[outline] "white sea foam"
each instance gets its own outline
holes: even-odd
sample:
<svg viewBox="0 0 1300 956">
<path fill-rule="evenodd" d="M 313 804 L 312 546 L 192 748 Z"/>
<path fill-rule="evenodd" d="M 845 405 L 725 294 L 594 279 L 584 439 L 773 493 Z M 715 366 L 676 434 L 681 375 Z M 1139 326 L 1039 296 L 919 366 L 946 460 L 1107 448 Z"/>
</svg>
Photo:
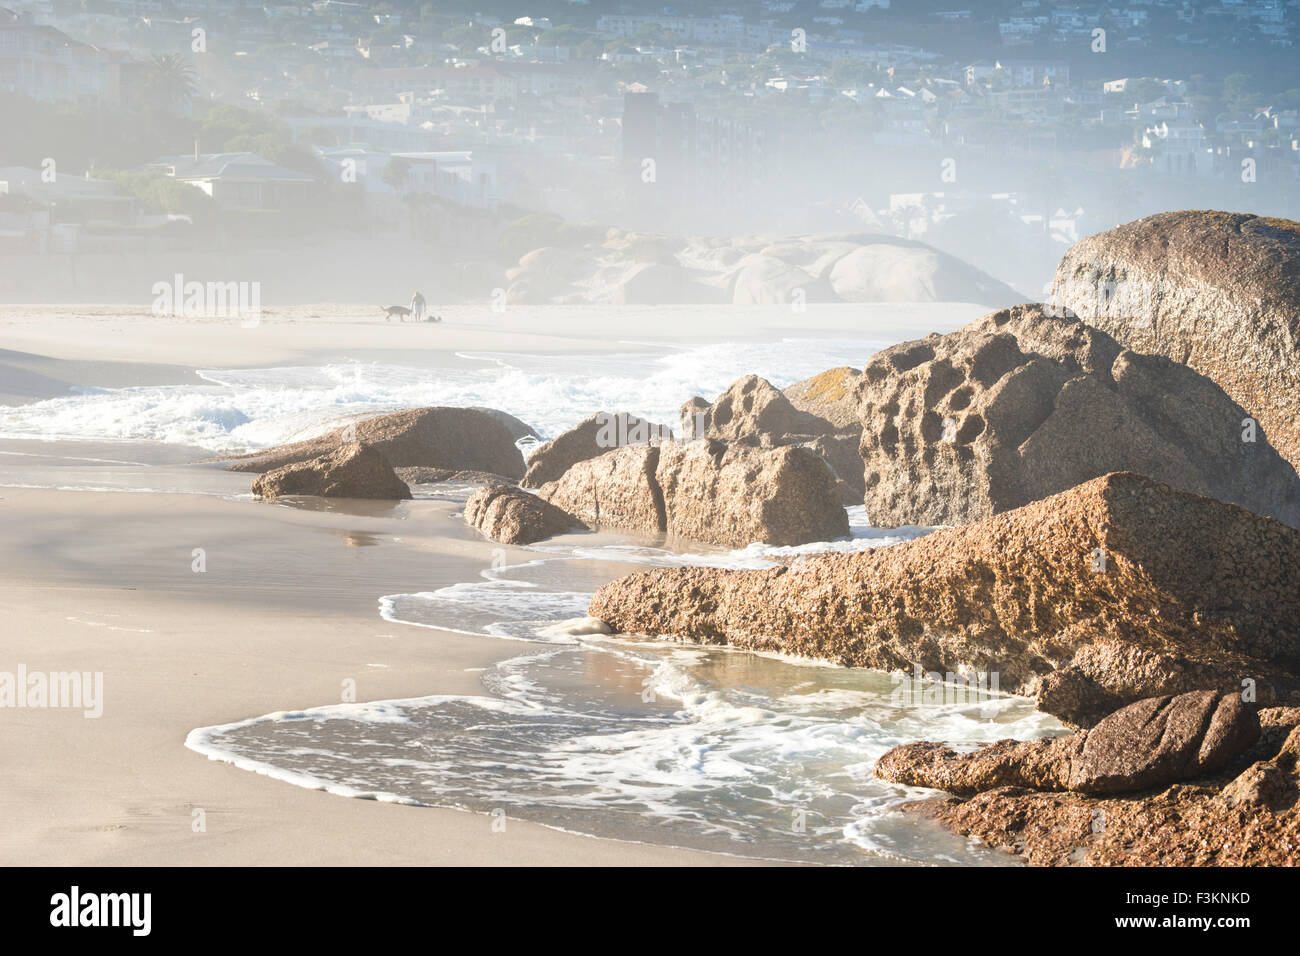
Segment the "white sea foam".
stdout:
<svg viewBox="0 0 1300 956">
<path fill-rule="evenodd" d="M 393 621 L 552 645 L 502 662 L 483 673 L 484 696 L 416 698 L 378 711 L 389 726 L 377 728 L 373 705 L 341 705 L 196 731 L 188 745 L 213 757 L 305 786 L 376 799 L 497 811 L 578 833 L 780 859 L 846 863 L 1003 863 L 1009 860 L 895 813 L 898 803 L 928 792 L 886 784 L 873 776 L 874 762 L 892 746 L 921 739 L 942 739 L 961 749 L 1005 737 L 1025 738 L 1058 732 L 1061 726 L 1026 699 L 1002 695 L 952 702 L 910 691 L 912 679 L 812 661 L 602 633 L 597 621 L 583 616 L 590 593 L 560 587 L 594 587 L 609 576 L 586 550 L 553 545 L 544 555 L 521 564 L 483 572 L 482 579 L 432 591 L 383 597 L 380 612 Z M 603 551 L 623 563 L 682 563 L 684 557 L 657 550 L 625 547 Z M 712 556 L 738 566 L 772 559 L 741 550 Z M 887 536 L 874 535 L 858 513 L 854 521 L 857 540 L 884 546 Z"/>
<path fill-rule="evenodd" d="M 203 384 L 112 389 L 84 388 L 71 395 L 13 407 L 0 407 L 0 438 L 151 440 L 228 451 L 260 448 L 307 435 L 356 415 L 406 407 L 436 405 L 496 407 L 519 417 L 550 438 L 600 409 L 626 411 L 675 427 L 681 402 L 694 395 L 715 396 L 739 376 L 758 371 L 780 387 L 836 365 L 860 365 L 885 342 L 865 338 L 853 340 L 806 339 L 744 344 L 733 343 L 677 348 L 666 346 L 614 354 L 531 355 L 504 353 L 459 353 L 460 364 L 447 368 L 416 368 L 387 364 L 352 362 L 313 367 L 200 370 Z"/>
<path fill-rule="evenodd" d="M 372 799 L 498 812 L 575 832 L 781 859 L 847 863 L 996 863 L 1009 861 L 894 813 L 898 802 L 925 792 L 889 785 L 872 777 L 873 762 L 890 747 L 925 736 L 967 745 L 1009 736 L 1026 737 L 1054 732 L 1060 727 L 1022 698 L 1002 697 L 983 707 L 900 708 L 891 701 L 889 676 L 843 668 L 814 672 L 731 650 L 595 639 L 504 661 L 484 674 L 485 695 L 432 697 L 372 704 L 335 705 L 194 730 L 186 745 L 219 760 L 303 786 Z"/>
</svg>

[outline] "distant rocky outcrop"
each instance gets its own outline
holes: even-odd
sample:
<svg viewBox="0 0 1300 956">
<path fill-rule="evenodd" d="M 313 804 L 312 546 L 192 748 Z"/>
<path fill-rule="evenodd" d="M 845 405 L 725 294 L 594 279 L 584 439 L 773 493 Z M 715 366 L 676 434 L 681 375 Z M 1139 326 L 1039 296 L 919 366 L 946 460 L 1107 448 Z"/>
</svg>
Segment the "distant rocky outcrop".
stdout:
<svg viewBox="0 0 1300 956">
<path fill-rule="evenodd" d="M 528 459 L 527 470 L 520 484 L 527 488 L 538 488 L 550 481 L 558 480 L 575 463 L 599 456 L 610 450 L 627 445 L 657 444 L 673 438 L 671 429 L 626 413 L 611 413 L 602 411 L 590 416 L 578 425 L 538 447 Z"/>
<path fill-rule="evenodd" d="M 978 792 L 970 798 L 934 798 L 903 805 L 905 814 L 934 820 L 961 835 L 978 838 L 983 844 L 1019 855 L 1031 865 L 1154 866 L 1300 865 L 1300 776 L 1296 775 L 1300 748 L 1300 707 L 1274 707 L 1258 710 L 1258 728 L 1247 714 L 1252 705 L 1231 705 L 1226 697 L 1211 711 L 1199 702 L 1184 707 L 1182 726 L 1161 725 L 1159 716 L 1177 706 L 1177 698 L 1167 702 L 1140 702 L 1154 720 L 1124 718 L 1105 747 L 1103 764 L 1114 763 L 1112 784 L 1139 766 L 1146 785 L 1128 792 L 1115 789 L 1075 794 L 1038 786 L 1035 773 L 1017 783 L 997 784 L 997 774 L 972 774 L 966 779 Z M 969 766 L 993 767 L 999 760 L 994 751 L 1024 746 L 1006 742 L 972 756 Z M 908 764 L 904 749 L 895 751 L 887 766 L 901 770 Z M 938 784 L 945 775 L 917 768 L 919 776 Z M 1209 718 L 1203 736 L 1191 728 Z M 1099 724 L 1087 738 L 1118 717 L 1118 713 Z M 1243 742 L 1258 737 L 1238 754 Z M 1213 760 L 1204 761 L 1206 745 Z M 1236 716 L 1223 712 L 1231 706 Z"/>
<path fill-rule="evenodd" d="M 541 487 L 540 496 L 591 525 L 676 535 L 729 547 L 740 547 L 755 542 L 792 545 L 847 536 L 848 518 L 835 493 L 835 477 L 820 456 L 805 447 L 759 448 L 713 439 L 685 443 L 624 447 L 574 464 L 560 478 Z"/>
<path fill-rule="evenodd" d="M 573 516 L 531 493 L 515 487 L 500 485 L 491 485 L 481 489 L 469 498 L 464 509 L 464 521 L 489 539 L 506 544 L 523 545 L 568 532 L 582 526 Z"/>
<path fill-rule="evenodd" d="M 1125 793 L 1197 778 L 1219 770 L 1254 744 L 1260 733 L 1256 709 L 1244 703 L 1239 692 L 1221 695 L 1213 691 L 1196 691 L 1180 695 L 1149 698 L 1129 704 L 1102 719 L 1092 728 L 1070 736 L 1021 742 L 1005 740 L 971 753 L 959 754 L 940 743 L 923 742 L 896 747 L 880 757 L 874 774 L 889 782 L 940 789 L 963 797 L 1005 786 L 1096 794 Z"/>
<path fill-rule="evenodd" d="M 1300 276 L 1300 224 L 1288 220 L 1212 211 L 1183 211 L 1158 214 L 1087 238 L 1071 247 L 1059 264 L 1053 287 L 1053 304 L 1108 332 L 1123 345 L 1140 352 L 1160 354 L 1198 370 L 1216 382 L 1261 425 L 1273 446 L 1293 465 L 1300 467 Z"/>
<path fill-rule="evenodd" d="M 1253 441 L 1243 441 L 1241 422 L 1246 413 L 1206 376 L 1166 358 L 1127 351 L 1105 333 L 1073 319 L 1052 317 L 1039 306 L 1021 306 L 996 312 L 957 331 L 896 345 L 875 355 L 865 369 L 858 392 L 863 426 L 860 450 L 865 470 L 865 502 L 868 519 L 877 526 L 964 524 L 1022 506 L 1112 471 L 1135 471 L 1184 490 L 1215 497 L 1300 527 L 1300 477 L 1259 432 Z"/>
<path fill-rule="evenodd" d="M 490 472 L 518 480 L 524 473 L 523 456 L 515 444 L 513 418 L 495 410 L 435 406 L 395 412 L 357 421 L 321 436 L 226 460 L 233 471 L 263 471 L 329 454 L 344 446 L 357 443 L 374 448 L 394 467 L 419 467 Z"/>
<path fill-rule="evenodd" d="M 259 497 L 311 496 L 371 499 L 410 499 L 412 495 L 408 487 L 395 473 L 382 454 L 372 446 L 350 444 L 310 459 L 292 462 L 271 470 L 257 478 L 252 485 L 252 492 Z"/>
<path fill-rule="evenodd" d="M 763 448 L 804 445 L 822 457 L 844 486 L 837 491 L 837 502 L 856 504 L 863 492 L 862 463 L 858 451 L 862 426 L 854 419 L 842 425 L 813 411 L 799 408 L 783 393 L 762 377 L 751 374 L 736 381 L 712 403 L 700 397 L 691 398 L 682 407 L 680 413 L 683 435 L 689 438 L 716 438 Z M 830 388 L 818 400 L 808 396 L 815 387 L 808 381 L 792 386 L 808 409 L 816 408 L 840 419 L 844 418 L 841 406 L 823 400 L 835 390 Z"/>
<path fill-rule="evenodd" d="M 611 301 L 621 305 L 661 305 L 721 303 L 724 298 L 723 289 L 706 284 L 709 273 L 686 269 L 679 265 L 648 262 L 635 265 L 616 280 Z"/>
<path fill-rule="evenodd" d="M 741 259 L 726 281 L 731 291 L 731 302 L 736 305 L 791 305 L 838 301 L 828 282 L 812 275 L 804 269 L 774 257 L 756 254 Z"/>
<path fill-rule="evenodd" d="M 887 237 L 874 237 L 859 248 L 836 260 L 828 273 L 829 284 L 840 301 L 856 303 L 956 301 L 996 306 L 1022 298 L 1012 288 L 965 262 L 924 244 Z"/>
<path fill-rule="evenodd" d="M 1229 691 L 1249 678 L 1263 702 L 1294 693 L 1300 661 L 1300 532 L 1230 504 L 1182 492 L 1139 475 L 1109 474 L 1060 494 L 962 528 L 934 532 L 924 538 L 870 551 L 802 558 L 793 565 L 764 570 L 734 571 L 700 567 L 650 570 L 619 579 L 598 589 L 588 611 L 621 632 L 676 636 L 703 642 L 830 659 L 844 665 L 948 673 L 997 672 L 1002 690 L 1036 696 L 1039 708 L 1077 726 L 1088 726 L 1118 707 L 1141 698 L 1199 690 Z"/>
<path fill-rule="evenodd" d="M 571 247 L 542 246 L 526 254 L 506 274 L 506 302 L 514 304 L 571 303 L 608 303 L 626 305 L 732 304 L 794 307 L 829 302 L 914 302 L 953 301 L 983 303 L 992 307 L 1022 298 L 1011 288 L 969 264 L 925 244 L 885 234 L 811 235 L 788 237 L 690 237 L 639 234 L 613 230 L 603 243 L 589 242 Z"/>
</svg>

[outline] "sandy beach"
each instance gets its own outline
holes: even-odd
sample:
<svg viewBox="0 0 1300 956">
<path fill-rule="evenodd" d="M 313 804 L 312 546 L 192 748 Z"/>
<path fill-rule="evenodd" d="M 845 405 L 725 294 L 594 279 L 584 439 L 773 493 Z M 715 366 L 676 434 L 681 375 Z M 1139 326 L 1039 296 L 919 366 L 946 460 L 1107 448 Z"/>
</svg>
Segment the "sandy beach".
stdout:
<svg viewBox="0 0 1300 956">
<path fill-rule="evenodd" d="M 473 579 L 497 548 L 463 526 L 453 502 L 351 503 L 323 511 L 243 499 L 250 477 L 186 464 L 203 450 L 134 443 L 58 443 L 11 439 L 0 442 L 6 485 L 0 492 L 0 593 L 7 616 L 1 668 L 103 672 L 103 716 L 91 720 L 70 709 L 8 709 L 0 757 L 11 779 L 0 798 L 0 861 L 11 864 L 431 864 L 730 864 L 736 858 L 575 835 L 512 819 L 500 833 L 485 814 L 350 800 L 291 786 L 206 759 L 182 746 L 189 730 L 274 711 L 334 703 L 351 680 L 361 701 L 478 692 L 477 674 L 527 645 L 389 623 L 376 613 L 376 597 Z M 552 309 L 447 312 L 441 326 L 387 324 L 359 309 L 301 309 L 265 315 L 259 327 L 157 318 L 139 310 L 87 307 L 62 309 L 7 307 L 0 312 L 0 392 L 11 406 L 76 390 L 188 383 L 196 368 L 319 364 L 337 358 L 439 367 L 472 350 L 540 353 L 625 351 L 646 335 L 647 313 L 586 315 Z M 843 336 L 863 332 L 851 309 L 817 309 L 801 314 L 777 309 L 734 312 L 706 324 L 688 312 L 654 317 L 656 341 L 726 340 L 730 336 Z M 122 486 L 203 488 L 202 494 L 51 489 L 100 486 L 109 472 Z M 935 320 L 932 307 L 902 327 L 871 331 L 891 338 L 928 333 Z M 137 471 L 101 462 L 143 458 L 151 467 Z M 960 324 L 979 307 L 953 307 L 949 324 Z M 205 551 L 206 571 L 191 570 L 196 547 Z"/>
</svg>

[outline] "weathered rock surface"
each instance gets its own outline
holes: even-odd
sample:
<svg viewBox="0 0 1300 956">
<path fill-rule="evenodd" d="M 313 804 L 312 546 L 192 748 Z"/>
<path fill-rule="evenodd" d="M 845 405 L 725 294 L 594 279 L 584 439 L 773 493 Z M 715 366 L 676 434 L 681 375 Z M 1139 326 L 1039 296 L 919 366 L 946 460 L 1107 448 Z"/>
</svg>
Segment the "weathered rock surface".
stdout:
<svg viewBox="0 0 1300 956">
<path fill-rule="evenodd" d="M 867 517 L 877 526 L 963 524 L 1016 508 L 1109 472 L 1131 470 L 1185 490 L 1231 502 L 1300 526 L 1300 477 L 1260 433 L 1256 442 L 1242 442 L 1243 409 L 1209 378 L 1168 359 L 1125 350 L 1108 335 L 1076 320 L 1047 316 L 1039 306 L 1022 306 L 996 312 L 956 332 L 900 344 L 878 353 L 866 367 L 859 390 Z"/>
<path fill-rule="evenodd" d="M 1158 214 L 1085 239 L 1071 247 L 1059 264 L 1053 287 L 1053 303 L 1109 333 L 1129 349 L 1166 356 L 1206 374 L 1259 422 L 1273 446 L 1291 463 L 1300 468 L 1300 291 L 1300 224 L 1289 220 L 1211 211 L 1183 211 Z"/>
<path fill-rule="evenodd" d="M 667 524 L 662 494 L 654 477 L 659 457 L 659 446 L 625 446 L 575 463 L 559 478 L 540 487 L 539 496 L 591 526 L 606 526 L 654 534 L 665 531 Z"/>
<path fill-rule="evenodd" d="M 478 411 L 491 416 L 504 425 L 514 441 L 524 438 L 528 438 L 540 440 L 540 435 L 529 425 L 516 417 L 498 409 L 481 406 L 471 406 L 472 410 Z"/>
<path fill-rule="evenodd" d="M 375 447 L 353 444 L 305 461 L 297 461 L 274 469 L 258 477 L 252 485 L 253 494 L 267 498 L 304 495 L 372 499 L 408 499 L 412 497 L 409 488 L 395 473 L 382 454 Z"/>
<path fill-rule="evenodd" d="M 436 406 L 400 411 L 358 421 L 319 437 L 229 459 L 232 471 L 263 471 L 329 454 L 353 442 L 374 448 L 394 467 L 426 467 L 455 470 L 485 471 L 516 479 L 524 474 L 523 457 L 515 443 L 511 427 L 493 410 Z"/>
<path fill-rule="evenodd" d="M 690 398 L 680 409 L 682 431 L 686 438 L 716 438 L 762 448 L 804 445 L 822 457 L 848 490 L 837 490 L 836 499 L 841 504 L 856 504 L 863 491 L 862 463 L 859 453 L 861 426 L 856 417 L 842 425 L 811 410 L 817 407 L 838 419 L 844 419 L 844 398 L 830 399 L 836 387 L 818 389 L 815 378 L 792 386 L 808 409 L 801 409 L 784 393 L 759 375 L 749 375 L 737 380 L 711 404 L 701 397 Z M 829 374 L 835 382 L 843 382 L 833 369 Z"/>
<path fill-rule="evenodd" d="M 940 789 L 963 797 L 1004 786 L 1025 787 L 1041 791 L 1070 791 L 1093 794 L 1116 794 L 1166 785 L 1215 773 L 1255 743 L 1261 733 L 1255 709 L 1243 703 L 1239 693 L 1220 695 L 1213 691 L 1197 691 L 1175 696 L 1149 698 L 1129 704 L 1104 718 L 1094 727 L 1071 736 L 1022 742 L 1002 741 L 969 754 L 959 754 L 940 743 L 922 742 L 894 748 L 877 761 L 875 775 L 891 782 Z"/>
<path fill-rule="evenodd" d="M 1183 866 L 1300 865 L 1300 815 L 1296 761 L 1300 751 L 1300 707 L 1260 709 L 1258 719 L 1262 731 L 1253 746 L 1193 783 L 1176 783 L 1154 793 L 1111 796 L 1039 791 L 1017 785 L 996 787 L 967 799 L 937 798 L 903 805 L 903 812 L 932 819 L 958 833 L 1018 855 L 1032 865 Z"/>
<path fill-rule="evenodd" d="M 836 479 L 819 454 L 800 445 L 763 449 L 711 439 L 661 447 L 655 476 L 664 499 L 668 533 L 731 547 L 742 547 L 757 541 L 783 546 L 847 537 L 849 530 L 847 515 L 836 492 Z"/>
<path fill-rule="evenodd" d="M 648 532 L 668 533 L 730 547 L 739 547 L 757 541 L 786 546 L 848 535 L 847 516 L 835 497 L 835 478 L 819 455 L 804 447 L 760 448 L 712 439 L 679 445 L 629 446 L 574 464 L 559 480 L 543 485 L 539 495 L 590 524 Z"/>
<path fill-rule="evenodd" d="M 539 488 L 548 482 L 558 479 L 575 464 L 601 455 L 613 449 L 627 445 L 657 444 L 673 437 L 671 429 L 626 413 L 610 413 L 602 411 L 590 416 L 578 425 L 538 447 L 528 459 L 527 470 L 520 484 L 527 488 Z"/>
<path fill-rule="evenodd" d="M 500 485 L 491 485 L 478 491 L 467 500 L 463 513 L 465 522 L 491 540 L 516 545 L 528 544 L 573 530 L 582 525 L 573 516 L 533 494 L 516 487 Z"/>
<path fill-rule="evenodd" d="M 745 572 L 706 568 L 654 569 L 616 580 L 597 590 L 588 611 L 621 632 L 679 636 L 692 640 L 830 659 L 846 665 L 898 670 L 998 672 L 1001 689 L 1036 696 L 1040 708 L 1078 726 L 1089 726 L 1117 707 L 1143 698 L 1189 691 L 1239 689 L 1245 677 L 1257 682 L 1260 701 L 1267 702 L 1295 692 L 1300 654 L 1300 532 L 1232 505 L 1181 492 L 1139 475 L 1115 473 L 971 526 L 939 531 L 920 539 L 866 552 L 808 557 L 790 566 Z"/>
<path fill-rule="evenodd" d="M 690 400 L 682 407 L 682 426 L 685 437 L 713 437 L 733 441 L 739 441 L 763 435 L 782 437 L 789 435 L 812 436 L 833 434 L 837 428 L 827 420 L 797 409 L 785 395 L 764 378 L 750 374 L 737 380 L 710 405 L 699 398 Z"/>
</svg>

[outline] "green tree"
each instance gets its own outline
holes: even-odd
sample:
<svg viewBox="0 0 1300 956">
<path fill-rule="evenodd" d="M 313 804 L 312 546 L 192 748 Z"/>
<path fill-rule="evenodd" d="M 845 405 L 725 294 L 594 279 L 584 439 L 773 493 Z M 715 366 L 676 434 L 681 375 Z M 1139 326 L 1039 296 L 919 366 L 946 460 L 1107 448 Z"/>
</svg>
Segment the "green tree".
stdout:
<svg viewBox="0 0 1300 956">
<path fill-rule="evenodd" d="M 170 53 L 156 56 L 151 60 L 145 76 L 144 87 L 146 96 L 153 105 L 165 111 L 183 113 L 191 104 L 197 92 L 194 68 L 178 54 Z"/>
</svg>

